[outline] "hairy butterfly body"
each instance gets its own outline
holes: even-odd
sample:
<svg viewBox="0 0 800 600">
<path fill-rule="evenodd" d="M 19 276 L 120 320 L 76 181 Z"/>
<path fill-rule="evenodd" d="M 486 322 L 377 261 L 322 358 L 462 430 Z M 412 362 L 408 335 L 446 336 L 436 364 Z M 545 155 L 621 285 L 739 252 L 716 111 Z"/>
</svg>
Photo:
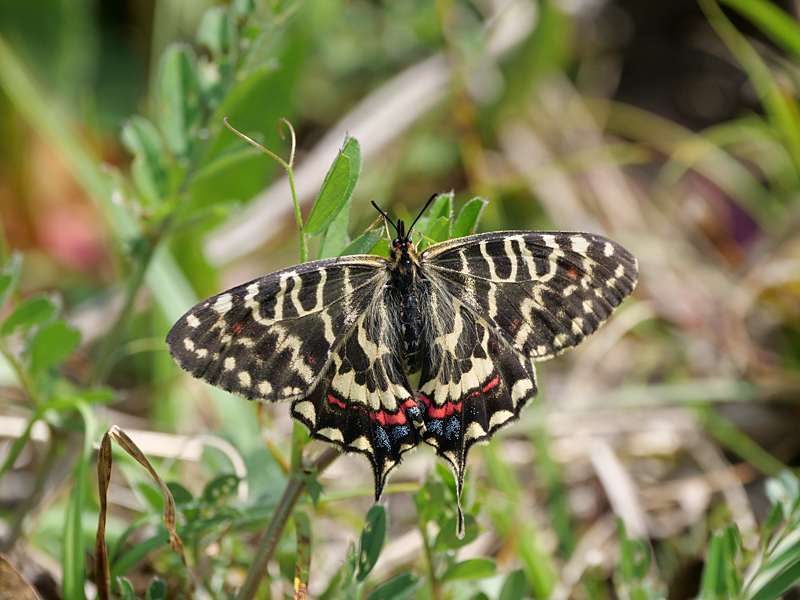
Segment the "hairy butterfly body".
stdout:
<svg viewBox="0 0 800 600">
<path fill-rule="evenodd" d="M 192 375 L 250 400 L 291 402 L 292 416 L 305 425 L 314 437 L 336 445 L 344 451 L 365 454 L 374 470 L 376 499 L 381 496 L 388 474 L 399 464 L 403 454 L 425 441 L 453 466 L 460 496 L 468 451 L 473 444 L 488 441 L 497 430 L 513 422 L 537 391 L 534 361 L 545 360 L 574 345 L 596 330 L 634 288 L 638 274 L 636 259 L 617 243 L 596 234 L 569 232 L 496 232 L 476 235 L 435 244 L 418 253 L 401 220 L 388 258 L 360 255 L 315 261 L 282 270 L 200 302 L 175 324 L 166 339 L 174 360 Z M 412 388 L 407 375 L 420 372 L 418 390 Z"/>
</svg>

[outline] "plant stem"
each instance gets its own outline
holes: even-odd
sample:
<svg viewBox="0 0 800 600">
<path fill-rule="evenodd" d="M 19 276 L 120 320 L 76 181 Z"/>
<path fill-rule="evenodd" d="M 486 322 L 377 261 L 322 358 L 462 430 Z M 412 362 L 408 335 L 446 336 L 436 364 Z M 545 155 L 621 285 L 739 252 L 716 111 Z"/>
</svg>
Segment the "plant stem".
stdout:
<svg viewBox="0 0 800 600">
<path fill-rule="evenodd" d="M 425 559 L 431 584 L 432 599 L 439 600 L 441 597 L 441 592 L 438 580 L 436 576 L 433 560 L 433 556 L 431 551 L 430 542 L 427 533 L 426 524 L 420 520 L 419 525 L 423 541 L 423 545 L 425 552 Z"/>
<path fill-rule="evenodd" d="M 293 472 L 282 497 L 263 537 L 255 560 L 250 567 L 246 582 L 237 595 L 237 600 L 250 600 L 254 598 L 261 580 L 269 562 L 274 554 L 289 517 L 306 486 L 306 476 L 315 470 L 320 473 L 341 454 L 335 448 L 329 448 L 306 469 Z"/>
</svg>

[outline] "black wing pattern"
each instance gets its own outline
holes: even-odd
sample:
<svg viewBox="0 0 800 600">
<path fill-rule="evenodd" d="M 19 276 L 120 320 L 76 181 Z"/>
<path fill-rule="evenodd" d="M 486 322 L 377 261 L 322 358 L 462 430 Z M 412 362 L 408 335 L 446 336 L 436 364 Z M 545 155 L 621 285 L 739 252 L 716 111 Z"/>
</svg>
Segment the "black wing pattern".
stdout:
<svg viewBox="0 0 800 600">
<path fill-rule="evenodd" d="M 638 275 L 636 259 L 618 244 L 599 235 L 565 232 L 493 232 L 436 244 L 421 254 L 425 277 L 430 283 L 431 310 L 425 313 L 429 321 L 419 392 L 425 426 L 423 437 L 454 469 L 460 497 L 467 454 L 472 444 L 488 441 L 498 429 L 517 420 L 522 409 L 537 392 L 533 360 L 545 360 L 574 345 L 596 330 L 635 286 Z"/>
<path fill-rule="evenodd" d="M 226 291 L 197 304 L 173 326 L 166 340 L 174 361 L 196 377 L 248 399 L 263 401 L 292 401 L 292 414 L 308 428 L 313 437 L 335 444 L 344 451 L 365 454 L 375 470 L 376 498 L 381 494 L 388 473 L 399 462 L 402 454 L 419 443 L 418 431 L 407 422 L 418 412 L 395 341 L 396 328 L 382 291 L 387 281 L 386 258 L 366 255 L 310 262 L 277 272 Z"/>
<path fill-rule="evenodd" d="M 488 441 L 496 431 L 518 419 L 522 409 L 537 393 L 534 361 L 548 359 L 592 334 L 635 287 L 638 271 L 636 260 L 620 245 L 599 235 L 565 232 L 494 232 L 438 243 L 417 255 L 408 236 L 395 241 L 392 259 L 363 255 L 316 261 L 289 268 L 237 287 L 199 303 L 175 324 L 167 338 L 169 350 L 178 364 L 194 376 L 251 400 L 292 402 L 292 415 L 309 429 L 312 436 L 368 458 L 374 470 L 376 500 L 381 495 L 388 475 L 406 452 L 424 441 L 454 467 L 460 501 L 467 455 L 473 444 Z M 419 388 L 415 393 L 405 372 L 421 368 Z M 408 326 L 420 337 L 409 340 Z M 413 319 L 402 313 L 414 310 Z"/>
</svg>

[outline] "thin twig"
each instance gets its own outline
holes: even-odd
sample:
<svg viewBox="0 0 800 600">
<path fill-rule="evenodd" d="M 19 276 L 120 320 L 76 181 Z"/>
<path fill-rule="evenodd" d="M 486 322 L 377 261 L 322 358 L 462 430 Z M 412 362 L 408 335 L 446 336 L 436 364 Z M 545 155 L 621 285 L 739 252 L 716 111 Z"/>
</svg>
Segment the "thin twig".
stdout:
<svg viewBox="0 0 800 600">
<path fill-rule="evenodd" d="M 274 554 L 289 517 L 292 513 L 297 502 L 305 489 L 308 474 L 322 471 L 328 466 L 340 455 L 339 451 L 333 448 L 329 448 L 306 469 L 292 474 L 262 540 L 254 561 L 249 570 L 245 585 L 238 591 L 237 600 L 252 600 L 255 596 L 257 590 L 269 562 Z"/>
</svg>

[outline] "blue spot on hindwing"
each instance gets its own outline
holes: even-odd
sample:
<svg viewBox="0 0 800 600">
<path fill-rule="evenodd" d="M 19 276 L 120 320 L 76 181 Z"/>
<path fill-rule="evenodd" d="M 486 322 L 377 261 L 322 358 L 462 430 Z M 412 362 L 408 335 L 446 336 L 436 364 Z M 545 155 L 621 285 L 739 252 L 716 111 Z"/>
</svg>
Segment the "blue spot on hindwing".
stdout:
<svg viewBox="0 0 800 600">
<path fill-rule="evenodd" d="M 427 422 L 427 429 L 432 432 L 438 435 L 443 435 L 443 423 L 441 419 L 435 419 Z"/>
<path fill-rule="evenodd" d="M 458 440 L 459 436 L 461 427 L 459 422 L 457 418 L 454 416 L 449 419 L 447 423 L 445 436 L 450 441 L 453 437 Z"/>
<path fill-rule="evenodd" d="M 375 432 L 375 441 L 377 445 L 383 447 L 387 450 L 391 450 L 389 438 L 385 431 L 381 426 L 377 426 Z"/>
<path fill-rule="evenodd" d="M 396 441 L 400 438 L 409 434 L 410 432 L 407 426 L 403 425 L 398 425 L 393 428 L 392 433 L 392 441 Z"/>
</svg>

